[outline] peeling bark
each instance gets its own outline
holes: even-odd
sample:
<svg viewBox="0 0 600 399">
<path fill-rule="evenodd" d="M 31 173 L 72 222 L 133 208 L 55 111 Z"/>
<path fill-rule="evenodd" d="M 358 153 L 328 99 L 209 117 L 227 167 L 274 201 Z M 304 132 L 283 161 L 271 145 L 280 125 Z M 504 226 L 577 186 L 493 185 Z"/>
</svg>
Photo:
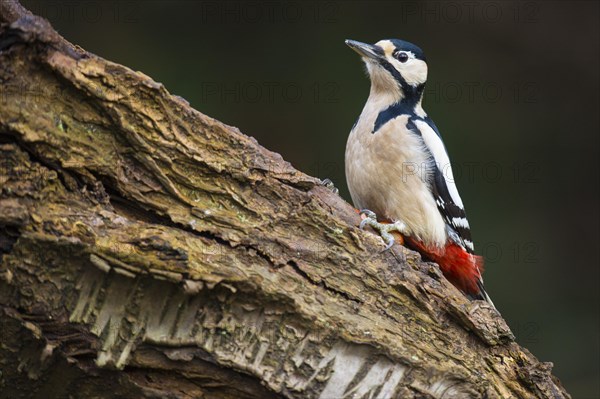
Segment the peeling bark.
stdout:
<svg viewBox="0 0 600 399">
<path fill-rule="evenodd" d="M 517 343 L 502 317 L 483 301 L 471 302 L 446 281 L 435 264 L 422 261 L 419 254 L 400 246 L 381 254 L 382 241 L 372 233 L 357 230 L 359 219 L 352 207 L 314 178 L 307 176 L 236 129 L 200 113 L 147 76 L 98 57 L 66 42 L 46 21 L 30 14 L 11 0 L 0 7 L 0 280 L 0 398 L 27 397 L 310 398 L 570 398 L 551 371 L 551 363 L 541 363 Z"/>
</svg>

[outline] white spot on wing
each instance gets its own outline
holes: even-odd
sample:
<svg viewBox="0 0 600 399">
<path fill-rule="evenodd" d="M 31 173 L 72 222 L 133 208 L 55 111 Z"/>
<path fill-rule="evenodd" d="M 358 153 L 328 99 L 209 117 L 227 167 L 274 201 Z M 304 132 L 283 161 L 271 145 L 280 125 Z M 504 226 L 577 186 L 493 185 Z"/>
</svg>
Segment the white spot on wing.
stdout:
<svg viewBox="0 0 600 399">
<path fill-rule="evenodd" d="M 445 180 L 448 191 L 454 203 L 461 208 L 464 208 L 463 204 L 455 184 L 451 164 L 445 148 L 440 138 L 430 126 L 425 121 L 417 120 L 416 119 L 415 124 L 421 133 L 425 144 L 431 152 L 438 167 L 441 170 Z"/>
<path fill-rule="evenodd" d="M 462 227 L 467 229 L 471 228 L 470 227 L 467 219 L 463 217 L 453 217 L 452 220 L 452 224 L 453 224 L 458 227 Z"/>
</svg>

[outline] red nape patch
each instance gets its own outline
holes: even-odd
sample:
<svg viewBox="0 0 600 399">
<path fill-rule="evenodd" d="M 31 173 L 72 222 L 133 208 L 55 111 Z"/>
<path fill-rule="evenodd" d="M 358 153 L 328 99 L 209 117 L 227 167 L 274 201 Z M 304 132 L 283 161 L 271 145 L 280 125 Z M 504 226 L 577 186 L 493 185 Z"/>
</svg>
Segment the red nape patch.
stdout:
<svg viewBox="0 0 600 399">
<path fill-rule="evenodd" d="M 476 295 L 480 293 L 477 283 L 480 275 L 483 271 L 484 262 L 483 257 L 470 254 L 463 248 L 452 242 L 448 242 L 444 248 L 431 249 L 419 241 L 407 237 L 407 242 L 411 248 L 415 249 L 428 259 L 438 263 L 443 273 L 450 282 L 465 293 Z"/>
</svg>

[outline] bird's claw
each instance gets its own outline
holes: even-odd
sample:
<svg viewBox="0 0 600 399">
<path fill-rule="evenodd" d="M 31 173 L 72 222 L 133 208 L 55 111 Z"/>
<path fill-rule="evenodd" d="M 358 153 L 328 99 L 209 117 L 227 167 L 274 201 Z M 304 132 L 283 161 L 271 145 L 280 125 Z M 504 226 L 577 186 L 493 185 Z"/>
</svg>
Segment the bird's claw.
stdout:
<svg viewBox="0 0 600 399">
<path fill-rule="evenodd" d="M 376 214 L 373 212 L 367 209 L 363 209 L 359 211 L 360 216 L 365 215 L 365 217 L 358 226 L 362 231 L 366 225 L 373 226 L 373 225 L 378 223 L 377 221 Z"/>
<path fill-rule="evenodd" d="M 406 226 L 402 221 L 397 221 L 393 223 L 381 223 L 377 221 L 377 218 L 375 213 L 367 209 L 363 209 L 359 212 L 361 216 L 365 214 L 365 218 L 360 222 L 359 227 L 362 230 L 367 225 L 371 227 L 379 233 L 386 245 L 385 249 L 382 252 L 389 250 L 395 244 L 395 239 L 391 232 L 396 231 L 402 234 L 406 231 Z"/>
<path fill-rule="evenodd" d="M 321 185 L 322 185 L 327 188 L 335 194 L 339 194 L 339 191 L 335 186 L 331 179 L 327 178 L 321 181 Z"/>
</svg>

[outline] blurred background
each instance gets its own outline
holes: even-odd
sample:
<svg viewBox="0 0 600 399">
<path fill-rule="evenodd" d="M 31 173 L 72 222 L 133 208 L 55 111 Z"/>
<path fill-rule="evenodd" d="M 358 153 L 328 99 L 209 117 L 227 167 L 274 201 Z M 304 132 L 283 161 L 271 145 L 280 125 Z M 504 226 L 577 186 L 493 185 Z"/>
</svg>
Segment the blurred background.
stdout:
<svg viewBox="0 0 600 399">
<path fill-rule="evenodd" d="M 234 125 L 308 174 L 333 180 L 344 198 L 350 201 L 344 175 L 344 152 L 347 135 L 367 99 L 369 84 L 359 57 L 343 44 L 347 38 L 373 43 L 383 38 L 400 38 L 418 44 L 427 54 L 430 73 L 423 106 L 442 132 L 454 167 L 454 174 L 468 213 L 478 252 L 487 258 L 485 278 L 490 295 L 519 340 L 541 360 L 554 362 L 554 371 L 574 398 L 600 398 L 599 240 L 599 7 L 596 1 L 555 1 L 485 2 L 461 1 L 393 2 L 355 1 L 293 2 L 257 1 L 245 2 L 207 1 L 70 1 L 24 0 L 23 4 L 37 14 L 48 18 L 63 36 L 95 54 L 141 71 L 164 84 L 171 93 L 184 97 L 195 108 L 230 125 Z"/>
</svg>

